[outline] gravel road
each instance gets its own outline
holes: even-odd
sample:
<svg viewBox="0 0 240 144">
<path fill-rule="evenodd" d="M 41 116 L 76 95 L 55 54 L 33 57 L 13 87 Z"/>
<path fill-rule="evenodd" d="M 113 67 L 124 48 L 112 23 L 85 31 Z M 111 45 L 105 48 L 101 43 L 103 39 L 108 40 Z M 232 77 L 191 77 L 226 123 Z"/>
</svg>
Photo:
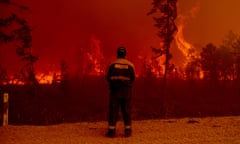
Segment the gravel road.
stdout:
<svg viewBox="0 0 240 144">
<path fill-rule="evenodd" d="M 105 137 L 106 130 L 107 126 L 107 122 L 85 122 L 65 124 L 56 125 L 48 126 L 16 126 L 10 125 L 6 127 L 0 127 L 0 143 L 3 144 L 240 144 L 240 116 L 233 116 L 229 117 L 218 117 L 196 118 L 170 119 L 151 120 L 133 121 L 133 135 L 128 138 L 123 138 L 123 126 L 122 121 L 119 121 L 117 125 L 117 136 L 114 138 L 109 138 Z"/>
</svg>

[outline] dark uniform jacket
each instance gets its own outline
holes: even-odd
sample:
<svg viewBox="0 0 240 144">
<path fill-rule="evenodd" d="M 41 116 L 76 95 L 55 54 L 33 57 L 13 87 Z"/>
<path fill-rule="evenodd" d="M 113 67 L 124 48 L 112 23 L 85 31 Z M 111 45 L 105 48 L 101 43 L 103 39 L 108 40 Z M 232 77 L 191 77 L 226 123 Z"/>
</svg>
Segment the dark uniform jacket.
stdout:
<svg viewBox="0 0 240 144">
<path fill-rule="evenodd" d="M 126 59 L 122 58 L 118 58 L 110 64 L 109 67 L 107 75 L 107 79 L 110 85 L 110 89 L 112 89 L 124 87 L 132 87 L 132 84 L 135 79 L 135 69 L 133 63 L 132 63 Z"/>
</svg>

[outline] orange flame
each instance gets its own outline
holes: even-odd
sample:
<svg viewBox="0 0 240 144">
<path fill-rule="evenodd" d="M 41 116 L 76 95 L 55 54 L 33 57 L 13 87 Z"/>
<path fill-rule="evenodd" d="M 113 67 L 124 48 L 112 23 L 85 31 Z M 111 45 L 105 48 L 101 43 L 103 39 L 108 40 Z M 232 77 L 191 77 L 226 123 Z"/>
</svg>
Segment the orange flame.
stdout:
<svg viewBox="0 0 240 144">
<path fill-rule="evenodd" d="M 198 12 L 199 7 L 197 6 L 190 9 L 190 10 L 186 16 L 182 15 L 179 15 L 178 18 L 178 31 L 175 36 L 175 40 L 177 47 L 181 52 L 185 58 L 183 63 L 183 67 L 186 68 L 187 64 L 193 60 L 193 58 L 197 58 L 199 57 L 199 53 L 196 52 L 196 48 L 190 43 L 185 40 L 183 33 L 184 28 L 185 24 L 184 22 L 188 19 L 190 18 L 194 18 L 195 17 L 197 12 Z M 196 71 L 199 71 L 199 78 L 202 79 L 203 79 L 204 75 L 203 71 L 199 67 L 195 67 Z"/>
<path fill-rule="evenodd" d="M 61 79 L 61 74 L 60 72 L 56 72 L 52 71 L 53 72 L 49 72 L 48 74 L 41 73 L 37 73 L 36 76 L 36 78 L 39 84 L 52 84 L 54 80 L 55 81 L 60 81 Z"/>
<path fill-rule="evenodd" d="M 147 58 L 142 56 L 138 56 L 138 60 L 139 58 L 140 60 L 144 65 L 144 71 L 142 71 L 140 75 L 143 76 L 150 75 L 154 77 L 159 78 L 163 76 L 164 68 L 165 68 L 163 64 L 162 64 L 164 61 L 163 57 L 153 58 Z M 139 77 L 139 74 L 137 74 L 137 77 Z"/>
<path fill-rule="evenodd" d="M 25 83 L 25 82 L 19 79 L 14 76 L 10 76 L 9 79 L 9 81 L 6 81 L 2 84 L 7 85 L 5 84 L 18 85 L 24 85 Z"/>
<path fill-rule="evenodd" d="M 85 65 L 83 71 L 86 72 L 87 75 L 93 75 L 98 76 L 104 74 L 105 70 L 104 57 L 101 51 L 100 44 L 100 40 L 93 36 L 91 39 L 91 46 L 89 51 L 84 53 L 84 59 L 85 57 L 84 64 Z M 50 70 L 48 69 L 46 73 L 36 73 L 35 77 L 38 83 L 41 84 L 51 84 L 54 82 L 61 82 L 62 78 L 60 70 L 58 71 Z M 16 78 L 16 76 L 9 76 L 9 80 L 1 81 L 0 84 L 4 84 L 5 85 L 9 84 L 16 85 L 24 85 L 27 83 L 25 82 L 19 78 Z"/>
<path fill-rule="evenodd" d="M 91 68 L 88 74 L 91 75 L 100 75 L 104 73 L 104 57 L 101 51 L 100 43 L 101 43 L 99 39 L 97 39 L 94 35 L 91 39 L 91 51 L 87 53 L 87 57 L 91 65 L 92 63 L 93 67 L 92 70 Z"/>
<path fill-rule="evenodd" d="M 50 71 L 52 72 L 48 72 L 48 74 L 41 73 L 37 73 L 35 76 L 36 79 L 39 84 L 52 84 L 54 82 L 58 83 L 61 82 L 62 79 L 61 74 L 62 73 L 58 72 Z M 9 75 L 7 79 L 3 80 L 0 81 L 0 84 L 3 85 L 24 85 L 28 82 L 24 81 L 24 79 L 19 77 L 15 75 Z"/>
<path fill-rule="evenodd" d="M 185 57 L 187 61 L 186 63 L 189 62 L 191 56 L 197 57 L 199 55 L 195 53 L 195 49 L 193 45 L 186 41 L 184 37 L 183 32 L 185 26 L 185 22 L 190 19 L 196 17 L 197 14 L 199 10 L 199 7 L 197 3 L 197 5 L 191 8 L 186 15 L 181 15 L 183 14 L 178 15 L 178 25 L 177 23 L 178 30 L 175 36 L 175 39 L 177 47 L 182 53 Z M 190 56 L 189 54 L 190 50 L 193 50 L 191 54 Z"/>
<path fill-rule="evenodd" d="M 182 24 L 180 25 L 178 25 L 178 31 L 175 37 L 176 45 L 177 43 L 177 48 L 181 51 L 183 55 L 187 58 L 189 54 L 188 54 L 190 49 L 194 47 L 184 39 L 183 32 L 184 25 Z"/>
</svg>

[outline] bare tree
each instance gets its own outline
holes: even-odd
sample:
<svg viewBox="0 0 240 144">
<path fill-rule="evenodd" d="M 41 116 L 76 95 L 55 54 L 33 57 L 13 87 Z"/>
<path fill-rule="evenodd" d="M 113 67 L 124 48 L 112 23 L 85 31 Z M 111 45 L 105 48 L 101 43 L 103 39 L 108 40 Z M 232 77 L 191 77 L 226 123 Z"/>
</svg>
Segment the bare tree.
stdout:
<svg viewBox="0 0 240 144">
<path fill-rule="evenodd" d="M 69 78 L 69 68 L 67 62 L 63 59 L 62 59 L 60 64 L 61 74 L 61 80 L 63 83 L 67 81 Z"/>
<path fill-rule="evenodd" d="M 233 67 L 234 67 L 233 70 L 233 79 L 237 79 L 240 83 L 240 38 L 239 34 L 235 33 L 231 31 L 225 36 L 225 40 L 224 38 L 222 47 L 224 47 L 228 48 L 231 52 L 233 59 L 234 62 Z"/>
<path fill-rule="evenodd" d="M 219 62 L 218 63 L 219 57 L 219 56 L 217 52 L 217 48 L 214 44 L 210 43 L 206 45 L 207 46 L 203 48 L 201 54 L 200 52 L 201 58 L 201 62 L 202 68 L 204 72 L 204 78 L 210 80 L 218 80 L 219 78 L 218 68 Z"/>
<path fill-rule="evenodd" d="M 238 81 L 239 83 L 240 81 L 240 36 L 235 44 L 234 42 L 233 48 L 234 46 L 234 52 L 232 54 L 234 55 L 235 63 L 236 74 L 236 78 Z"/>
<path fill-rule="evenodd" d="M 31 31 L 30 27 L 25 19 L 20 18 L 18 15 L 13 13 L 9 16 L 5 18 L 0 18 L 0 44 L 4 43 L 13 42 L 15 43 L 16 50 L 16 54 L 21 57 L 24 62 L 25 62 L 25 66 L 22 73 L 26 73 L 23 71 L 26 71 L 27 82 L 33 83 L 37 83 L 37 81 L 35 77 L 34 68 L 34 64 L 38 59 L 38 57 L 34 56 L 31 49 L 32 45 L 32 38 Z M 27 9 L 27 7 L 21 6 L 15 3 L 11 3 L 11 1 L 9 0 L 0 0 L 0 4 L 3 4 L 12 5 L 12 4 L 21 8 Z M 18 27 L 15 29 L 13 28 L 10 33 L 10 34 L 5 31 L 5 28 L 10 27 L 14 24 L 18 24 Z"/>
<path fill-rule="evenodd" d="M 153 18 L 156 23 L 155 22 L 155 27 L 159 28 L 158 29 L 158 33 L 157 34 L 160 39 L 161 44 L 162 42 L 162 47 L 157 49 L 155 48 L 154 52 L 159 54 L 160 57 L 164 53 L 166 57 L 165 62 L 164 83 L 164 86 L 166 83 L 167 75 L 169 68 L 169 61 L 171 57 L 170 50 L 170 45 L 174 38 L 174 34 L 177 30 L 177 28 L 175 24 L 175 20 L 177 16 L 177 8 L 176 3 L 177 5 L 177 0 L 153 0 L 152 4 L 153 6 L 151 10 L 147 15 L 152 15 L 154 14 Z"/>
<path fill-rule="evenodd" d="M 187 63 L 185 71 L 186 73 L 186 78 L 191 81 L 191 82 L 195 80 L 200 79 L 200 75 L 201 67 L 200 59 L 195 57 L 192 57 L 190 61 L 190 62 Z"/>
<path fill-rule="evenodd" d="M 204 77 L 205 79 L 212 80 L 216 81 L 221 79 L 222 80 L 228 80 L 233 78 L 232 72 L 231 71 L 233 70 L 234 60 L 232 56 L 231 51 L 228 47 L 223 46 L 219 47 L 217 47 L 213 44 L 209 43 L 202 49 L 201 56 L 201 62 L 202 70 L 205 72 Z"/>
</svg>

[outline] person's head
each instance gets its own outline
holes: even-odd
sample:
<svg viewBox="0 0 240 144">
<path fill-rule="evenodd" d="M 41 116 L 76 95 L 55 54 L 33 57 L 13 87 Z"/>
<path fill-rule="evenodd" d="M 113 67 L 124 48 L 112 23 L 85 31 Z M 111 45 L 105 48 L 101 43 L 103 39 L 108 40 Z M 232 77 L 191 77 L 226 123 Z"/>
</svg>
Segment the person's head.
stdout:
<svg viewBox="0 0 240 144">
<path fill-rule="evenodd" d="M 122 46 L 118 48 L 117 51 L 117 58 L 125 58 L 126 56 L 126 48 Z"/>
</svg>

